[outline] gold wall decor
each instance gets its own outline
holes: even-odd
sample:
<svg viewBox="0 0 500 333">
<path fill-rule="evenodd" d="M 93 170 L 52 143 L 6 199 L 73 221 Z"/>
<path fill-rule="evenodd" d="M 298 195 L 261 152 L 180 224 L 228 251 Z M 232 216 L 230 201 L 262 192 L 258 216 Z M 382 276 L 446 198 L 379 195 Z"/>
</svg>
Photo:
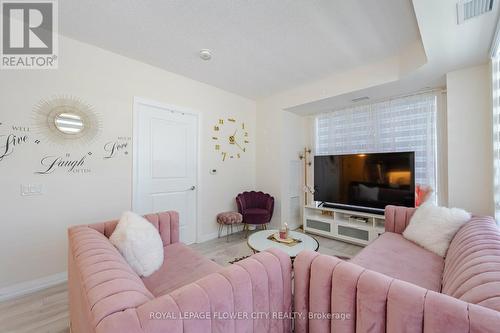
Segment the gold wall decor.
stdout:
<svg viewBox="0 0 500 333">
<path fill-rule="evenodd" d="M 249 139 L 249 134 L 245 127 L 245 122 L 239 123 L 236 119 L 232 118 L 223 119 L 221 118 L 214 127 L 214 132 L 212 138 L 214 142 L 214 147 L 216 152 L 220 152 L 222 161 L 226 161 L 228 159 L 240 159 L 243 153 L 247 152 L 247 147 L 250 142 Z"/>
<path fill-rule="evenodd" d="M 302 151 L 299 155 L 299 159 L 303 161 L 304 167 L 304 204 L 307 205 L 308 203 L 308 196 L 309 194 L 313 195 L 314 194 L 310 187 L 308 185 L 308 181 L 307 177 L 308 171 L 308 167 L 311 167 L 312 163 L 310 159 L 311 157 L 312 150 L 309 148 L 304 148 L 303 153 Z"/>
<path fill-rule="evenodd" d="M 50 99 L 42 100 L 34 107 L 33 114 L 34 129 L 46 138 L 48 142 L 65 145 L 68 144 L 89 144 L 96 138 L 100 131 L 101 127 L 101 123 L 99 115 L 95 112 L 92 106 L 79 98 L 71 96 L 57 96 Z"/>
</svg>

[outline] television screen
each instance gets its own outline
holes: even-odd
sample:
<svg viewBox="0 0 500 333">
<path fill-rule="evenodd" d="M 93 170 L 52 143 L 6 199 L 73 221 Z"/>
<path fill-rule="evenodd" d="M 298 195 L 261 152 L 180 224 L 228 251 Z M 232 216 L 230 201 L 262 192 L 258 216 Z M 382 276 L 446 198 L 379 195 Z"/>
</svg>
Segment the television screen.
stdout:
<svg viewBox="0 0 500 333">
<path fill-rule="evenodd" d="M 352 208 L 384 209 L 388 205 L 398 205 L 410 207 L 414 207 L 415 201 L 414 158 L 414 152 L 399 152 L 395 153 L 383 153 L 315 156 L 314 161 L 314 200 L 343 207 L 348 206 Z"/>
</svg>

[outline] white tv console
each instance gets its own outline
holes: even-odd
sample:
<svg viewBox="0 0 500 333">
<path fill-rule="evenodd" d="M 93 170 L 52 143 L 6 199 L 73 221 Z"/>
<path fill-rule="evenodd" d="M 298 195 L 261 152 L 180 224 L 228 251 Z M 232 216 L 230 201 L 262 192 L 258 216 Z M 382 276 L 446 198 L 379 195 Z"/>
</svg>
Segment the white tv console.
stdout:
<svg viewBox="0 0 500 333">
<path fill-rule="evenodd" d="M 365 246 L 380 236 L 385 230 L 385 220 L 384 215 L 360 212 L 343 209 L 320 207 L 316 204 L 304 206 L 303 228 L 305 232 L 319 235 L 340 240 L 358 245 Z"/>
</svg>

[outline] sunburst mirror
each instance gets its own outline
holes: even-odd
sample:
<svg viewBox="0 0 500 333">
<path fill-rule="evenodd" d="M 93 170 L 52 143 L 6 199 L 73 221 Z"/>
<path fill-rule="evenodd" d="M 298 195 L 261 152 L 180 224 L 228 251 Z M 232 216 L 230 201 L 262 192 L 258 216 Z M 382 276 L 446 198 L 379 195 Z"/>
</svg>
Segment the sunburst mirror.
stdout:
<svg viewBox="0 0 500 333">
<path fill-rule="evenodd" d="M 92 106 L 78 98 L 70 96 L 60 96 L 47 100 L 42 100 L 34 107 L 34 123 L 39 132 L 45 136 L 48 141 L 59 144 L 78 143 L 87 144 L 93 141 L 99 132 L 101 124 L 98 115 L 94 110 Z"/>
</svg>

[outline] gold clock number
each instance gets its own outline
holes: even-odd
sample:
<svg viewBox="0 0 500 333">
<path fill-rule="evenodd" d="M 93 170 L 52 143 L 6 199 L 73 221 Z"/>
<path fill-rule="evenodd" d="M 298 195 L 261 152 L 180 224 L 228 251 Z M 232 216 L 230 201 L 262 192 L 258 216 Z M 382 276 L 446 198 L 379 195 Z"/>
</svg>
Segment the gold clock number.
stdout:
<svg viewBox="0 0 500 333">
<path fill-rule="evenodd" d="M 214 131 L 219 131 L 219 126 L 214 126 Z"/>
<path fill-rule="evenodd" d="M 223 155 L 222 161 L 225 161 L 227 154 L 226 152 L 222 152 L 222 157 Z"/>
<path fill-rule="evenodd" d="M 219 123 L 220 125 L 224 124 L 224 120 L 223 119 L 219 119 Z"/>
<path fill-rule="evenodd" d="M 243 122 L 242 124 L 242 128 L 244 131 L 245 127 L 245 124 Z"/>
<path fill-rule="evenodd" d="M 215 145 L 215 150 L 220 150 L 220 145 L 216 144 L 218 145 Z"/>
</svg>

